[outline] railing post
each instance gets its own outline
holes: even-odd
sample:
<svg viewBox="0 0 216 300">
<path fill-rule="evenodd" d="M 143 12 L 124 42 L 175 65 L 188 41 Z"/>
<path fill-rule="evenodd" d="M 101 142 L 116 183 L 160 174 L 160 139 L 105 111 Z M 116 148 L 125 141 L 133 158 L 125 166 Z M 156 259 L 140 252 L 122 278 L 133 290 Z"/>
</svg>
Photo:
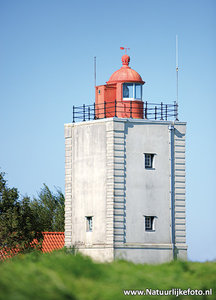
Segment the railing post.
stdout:
<svg viewBox="0 0 216 300">
<path fill-rule="evenodd" d="M 106 118 L 106 101 L 104 101 L 104 118 Z"/>
<path fill-rule="evenodd" d="M 155 120 L 157 120 L 157 106 L 155 106 Z"/>
<path fill-rule="evenodd" d="M 94 103 L 94 107 L 93 110 L 94 108 L 93 114 L 94 112 L 94 121 L 96 119 L 95 106 L 95 101 Z"/>
<path fill-rule="evenodd" d="M 146 100 L 145 113 L 145 119 L 147 119 L 147 102 Z"/>
<path fill-rule="evenodd" d="M 163 120 L 163 102 L 161 102 L 161 120 Z"/>
<path fill-rule="evenodd" d="M 178 116 L 178 105 L 176 101 L 174 101 L 174 106 L 175 114 L 174 112 L 176 119 L 174 120 L 179 121 Z"/>
<path fill-rule="evenodd" d="M 85 104 L 83 104 L 83 121 L 85 121 Z"/>
<path fill-rule="evenodd" d="M 167 117 L 168 106 L 166 104 L 165 116 L 166 122 L 167 120 L 167 119 L 168 115 Z"/>
<path fill-rule="evenodd" d="M 115 117 L 117 117 L 117 102 L 115 98 Z"/>
<path fill-rule="evenodd" d="M 75 106 L 73 104 L 73 124 L 75 121 Z"/>
<path fill-rule="evenodd" d="M 88 108 L 88 120 L 90 120 L 90 105 Z"/>
<path fill-rule="evenodd" d="M 132 118 L 132 101 L 130 101 L 130 118 Z"/>
</svg>

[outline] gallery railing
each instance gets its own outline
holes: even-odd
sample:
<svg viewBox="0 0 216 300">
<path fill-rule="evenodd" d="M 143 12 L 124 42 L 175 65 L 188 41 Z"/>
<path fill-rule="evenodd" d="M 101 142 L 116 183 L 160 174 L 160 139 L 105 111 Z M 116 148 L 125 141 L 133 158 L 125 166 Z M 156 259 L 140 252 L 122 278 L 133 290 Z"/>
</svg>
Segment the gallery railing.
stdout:
<svg viewBox="0 0 216 300">
<path fill-rule="evenodd" d="M 124 115 L 129 118 L 133 118 L 134 115 L 137 114 L 139 115 L 141 119 L 152 120 L 174 120 L 178 121 L 178 105 L 175 101 L 174 104 L 166 104 L 162 102 L 158 104 L 159 103 L 152 103 L 145 101 L 141 107 L 133 107 L 133 101 L 127 101 L 127 105 L 130 102 L 129 108 L 130 109 L 126 111 L 124 107 L 122 106 L 122 102 L 115 101 L 113 102 L 106 102 L 98 104 L 94 104 L 86 105 L 84 104 L 80 106 L 73 106 L 73 122 L 82 121 L 86 121 L 100 119 L 105 118 L 116 117 Z"/>
</svg>

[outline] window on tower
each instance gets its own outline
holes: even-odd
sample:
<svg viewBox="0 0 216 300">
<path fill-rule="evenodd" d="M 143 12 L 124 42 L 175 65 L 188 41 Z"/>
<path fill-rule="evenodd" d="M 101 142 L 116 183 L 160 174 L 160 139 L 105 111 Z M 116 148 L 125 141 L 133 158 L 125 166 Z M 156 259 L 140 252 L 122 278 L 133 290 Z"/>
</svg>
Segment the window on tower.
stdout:
<svg viewBox="0 0 216 300">
<path fill-rule="evenodd" d="M 154 158 L 154 154 L 148 153 L 143 154 L 145 155 L 145 168 L 148 169 L 152 169 L 153 167 Z"/>
<path fill-rule="evenodd" d="M 154 231 L 155 229 L 155 217 L 153 216 L 145 216 L 145 231 Z"/>
<path fill-rule="evenodd" d="M 123 99 L 126 100 L 142 100 L 142 86 L 141 84 L 131 83 L 124 83 L 123 86 Z"/>
<path fill-rule="evenodd" d="M 94 217 L 91 216 L 87 216 L 86 219 L 86 231 L 88 232 L 92 232 L 93 226 L 92 218 Z"/>
</svg>

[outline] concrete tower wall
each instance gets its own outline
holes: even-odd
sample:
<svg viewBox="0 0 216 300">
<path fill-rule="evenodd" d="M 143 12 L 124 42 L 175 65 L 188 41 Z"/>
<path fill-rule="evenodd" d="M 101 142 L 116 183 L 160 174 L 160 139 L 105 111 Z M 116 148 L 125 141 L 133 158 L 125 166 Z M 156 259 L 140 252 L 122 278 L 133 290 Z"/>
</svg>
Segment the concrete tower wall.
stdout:
<svg viewBox="0 0 216 300">
<path fill-rule="evenodd" d="M 115 169 L 119 168 L 119 164 L 115 161 L 122 149 L 121 155 L 124 159 L 124 190 L 120 204 L 115 195 L 114 204 L 115 202 L 114 219 L 115 257 L 122 258 L 136 262 L 148 262 L 153 263 L 171 260 L 174 256 L 186 259 L 187 255 L 185 221 L 185 134 L 186 124 L 182 122 L 178 122 L 173 126 L 171 122 L 124 119 L 118 119 L 119 127 L 121 123 L 121 144 L 114 133 L 114 148 L 119 150 L 114 152 L 115 162 Z M 145 231 L 145 216 L 154 216 L 154 230 L 150 231 Z M 153 167 L 149 169 L 145 169 L 145 154 L 153 154 Z"/>
<path fill-rule="evenodd" d="M 66 189 L 65 194 L 66 198 L 65 209 L 65 246 L 76 246 L 84 253 L 89 255 L 97 260 L 110 261 L 116 258 L 123 258 L 136 262 L 158 263 L 170 260 L 175 255 L 186 259 L 185 227 L 185 123 L 178 122 L 173 125 L 167 121 L 154 121 L 111 118 L 107 119 L 65 125 L 66 157 Z M 149 231 L 145 230 L 145 216 L 154 216 L 154 229 Z M 152 168 L 145 169 L 145 154 L 153 154 L 153 164 Z M 91 232 L 87 230 L 86 217 L 92 216 L 93 227 Z"/>
<path fill-rule="evenodd" d="M 82 252 L 89 255 L 98 260 L 113 260 L 113 249 L 113 174 L 109 170 L 112 166 L 113 159 L 112 138 L 112 129 L 110 134 L 109 126 L 111 122 L 98 121 L 96 122 L 89 122 L 65 125 L 65 130 L 66 152 L 65 156 L 66 162 L 66 183 L 65 222 L 65 245 L 68 247 L 76 246 Z M 87 218 L 92 217 L 92 231 L 88 231 L 87 226 Z"/>
</svg>

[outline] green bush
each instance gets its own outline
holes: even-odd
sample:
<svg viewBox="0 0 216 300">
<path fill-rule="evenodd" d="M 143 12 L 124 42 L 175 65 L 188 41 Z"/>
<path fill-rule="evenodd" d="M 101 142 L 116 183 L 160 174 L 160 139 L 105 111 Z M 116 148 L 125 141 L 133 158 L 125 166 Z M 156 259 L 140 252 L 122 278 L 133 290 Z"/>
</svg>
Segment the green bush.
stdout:
<svg viewBox="0 0 216 300">
<path fill-rule="evenodd" d="M 210 262 L 202 263 L 184 262 L 178 261 L 159 265 L 135 264 L 124 261 L 117 261 L 110 263 L 101 264 L 93 262 L 91 259 L 80 254 L 73 255 L 65 249 L 48 254 L 44 254 L 36 251 L 32 253 L 19 255 L 5 262 L 0 263 L 0 300 L 41 300 L 45 299 L 56 300 L 54 299 L 99 300 L 133 299 L 136 297 L 146 299 L 155 299 L 150 296 L 125 296 L 122 290 L 131 290 L 160 289 L 162 290 L 175 288 L 188 289 L 213 289 L 213 296 L 180 296 L 177 298 L 174 296 L 155 296 L 159 299 L 216 299 L 215 288 L 216 290 L 216 262 Z"/>
</svg>

